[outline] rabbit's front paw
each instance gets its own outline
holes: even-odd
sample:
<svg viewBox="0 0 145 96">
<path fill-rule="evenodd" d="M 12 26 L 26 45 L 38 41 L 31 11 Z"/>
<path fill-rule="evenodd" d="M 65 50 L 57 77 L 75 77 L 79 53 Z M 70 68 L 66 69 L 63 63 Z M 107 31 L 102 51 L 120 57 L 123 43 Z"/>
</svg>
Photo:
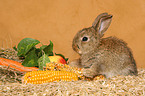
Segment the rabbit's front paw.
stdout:
<svg viewBox="0 0 145 96">
<path fill-rule="evenodd" d="M 94 71 L 89 68 L 87 69 L 82 69 L 82 72 L 84 76 L 88 77 L 93 78 L 95 74 L 94 75 Z"/>
</svg>

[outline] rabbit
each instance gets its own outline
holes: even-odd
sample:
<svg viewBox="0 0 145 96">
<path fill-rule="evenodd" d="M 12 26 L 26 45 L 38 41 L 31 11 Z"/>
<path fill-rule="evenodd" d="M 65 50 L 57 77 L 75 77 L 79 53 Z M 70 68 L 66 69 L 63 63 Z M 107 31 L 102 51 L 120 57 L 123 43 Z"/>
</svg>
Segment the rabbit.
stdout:
<svg viewBox="0 0 145 96">
<path fill-rule="evenodd" d="M 107 78 L 109 78 L 120 75 L 126 75 L 124 76 L 131 75 L 136 75 L 136 77 L 138 73 L 137 70 L 136 63 L 133 56 L 131 49 L 127 46 L 127 43 L 122 40 L 117 38 L 118 37 L 112 37 L 103 38 L 103 36 L 106 31 L 110 25 L 113 16 L 108 14 L 109 13 L 103 13 L 99 15 L 98 15 L 91 27 L 85 28 L 81 30 L 77 33 L 73 39 L 72 46 L 73 50 L 77 52 L 80 56 L 80 58 L 73 61 L 69 63 L 69 65 L 74 67 L 83 68 L 83 74 L 84 76 L 92 78 L 96 76 L 97 75 L 103 75 Z"/>
</svg>

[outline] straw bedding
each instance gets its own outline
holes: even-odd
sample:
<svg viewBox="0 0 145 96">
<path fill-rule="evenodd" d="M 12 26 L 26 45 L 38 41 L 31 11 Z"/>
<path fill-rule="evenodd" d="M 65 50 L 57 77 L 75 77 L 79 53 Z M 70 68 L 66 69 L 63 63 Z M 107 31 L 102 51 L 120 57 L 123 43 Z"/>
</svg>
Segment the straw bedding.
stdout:
<svg viewBox="0 0 145 96">
<path fill-rule="evenodd" d="M 145 96 L 145 69 L 138 69 L 138 76 L 118 76 L 108 79 L 92 81 L 87 81 L 81 80 L 77 81 L 65 82 L 62 81 L 58 82 L 53 82 L 42 84 L 22 84 L 20 79 L 22 75 L 21 73 L 13 72 L 4 68 L 0 67 L 0 96 L 12 96 L 16 95 L 23 96 Z"/>
<path fill-rule="evenodd" d="M 13 83 L 5 82 L 1 81 L 0 84 L 0 96 L 4 96 L 6 95 L 8 96 L 13 95 L 26 96 L 30 95 L 35 96 L 89 96 L 105 96 L 103 95 L 113 96 L 117 95 L 118 96 L 145 96 L 145 69 L 140 69 L 139 71 L 139 75 L 137 76 L 119 76 L 108 79 L 92 81 L 83 81 L 81 80 L 73 82 L 61 82 L 63 81 L 58 82 L 54 82 L 43 84 L 39 84 L 33 85 L 35 84 L 29 84 Z"/>
</svg>

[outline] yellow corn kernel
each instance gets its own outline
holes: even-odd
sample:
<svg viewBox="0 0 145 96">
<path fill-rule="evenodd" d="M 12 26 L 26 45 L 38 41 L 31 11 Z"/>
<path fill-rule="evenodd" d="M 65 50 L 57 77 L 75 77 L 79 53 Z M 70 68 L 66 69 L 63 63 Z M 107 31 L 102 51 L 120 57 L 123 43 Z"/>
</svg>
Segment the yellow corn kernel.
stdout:
<svg viewBox="0 0 145 96">
<path fill-rule="evenodd" d="M 76 73 L 78 76 L 79 77 L 81 78 L 83 74 L 82 73 L 81 68 L 72 67 L 66 64 L 54 63 L 46 63 L 46 68 L 44 69 L 49 70 L 55 71 L 53 70 L 58 71 L 66 71 Z"/>
<path fill-rule="evenodd" d="M 23 79 L 23 83 L 24 83 L 39 84 L 51 82 L 56 81 L 77 81 L 78 79 L 78 77 L 76 73 L 64 71 L 53 71 L 47 70 L 45 71 L 36 71 L 28 72 L 24 75 Z"/>
<path fill-rule="evenodd" d="M 55 71 L 53 70 L 58 71 L 66 71 L 74 73 L 76 73 L 79 79 L 84 80 L 98 80 L 106 78 L 102 75 L 103 76 L 97 76 L 94 78 L 87 78 L 83 75 L 82 70 L 82 68 L 72 67 L 66 64 L 54 63 L 50 62 L 52 63 L 46 63 L 46 68 L 43 70 L 47 69 L 45 70 L 50 70 Z"/>
<path fill-rule="evenodd" d="M 95 77 L 94 76 L 93 80 L 102 80 L 106 78 L 102 75 L 99 75 Z"/>
</svg>

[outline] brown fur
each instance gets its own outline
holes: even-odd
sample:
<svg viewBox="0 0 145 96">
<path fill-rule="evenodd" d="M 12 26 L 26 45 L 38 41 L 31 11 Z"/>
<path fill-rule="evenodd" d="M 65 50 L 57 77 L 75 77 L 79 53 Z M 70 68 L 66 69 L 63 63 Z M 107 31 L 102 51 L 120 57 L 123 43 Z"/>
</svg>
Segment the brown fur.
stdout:
<svg viewBox="0 0 145 96">
<path fill-rule="evenodd" d="M 69 63 L 72 66 L 83 68 L 83 74 L 87 77 L 93 77 L 99 74 L 105 75 L 107 78 L 119 75 L 136 75 L 138 74 L 136 66 L 136 63 L 133 57 L 132 53 L 130 49 L 124 41 L 119 39 L 115 37 L 102 38 L 104 33 L 108 28 L 111 22 L 112 16 L 113 15 L 109 15 L 106 13 L 102 13 L 104 14 L 100 14 L 95 20 L 92 26 L 93 27 L 85 28 L 77 33 L 73 40 L 73 44 L 72 46 L 74 50 L 80 54 L 80 58 Z M 82 41 L 83 36 L 84 37 L 86 37 L 89 39 L 86 41 Z"/>
</svg>

